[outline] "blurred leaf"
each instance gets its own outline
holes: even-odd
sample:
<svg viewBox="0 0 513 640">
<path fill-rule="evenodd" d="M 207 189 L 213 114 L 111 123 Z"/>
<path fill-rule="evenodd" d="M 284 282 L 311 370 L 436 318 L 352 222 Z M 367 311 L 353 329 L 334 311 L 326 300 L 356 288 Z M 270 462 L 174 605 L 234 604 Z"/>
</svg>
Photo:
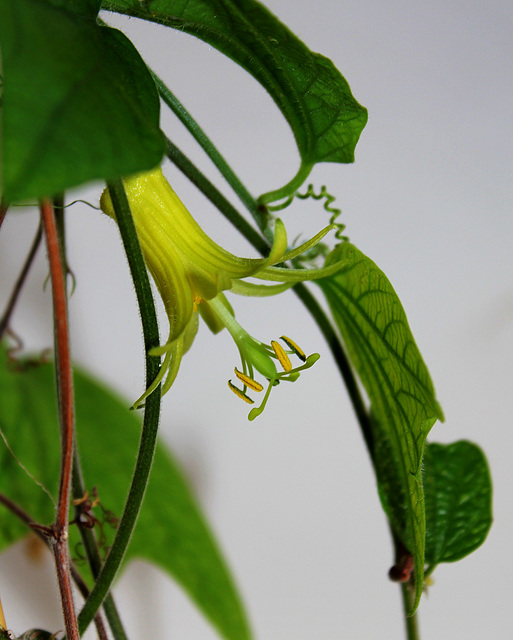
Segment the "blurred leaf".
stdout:
<svg viewBox="0 0 513 640">
<path fill-rule="evenodd" d="M 252 0 L 120 0 L 103 0 L 102 8 L 149 20 L 192 34 L 213 46 L 236 62 L 256 78 L 269 93 L 282 112 L 293 131 L 304 167 L 320 162 L 333 162 L 346 163 L 354 161 L 354 149 L 367 120 L 367 111 L 354 98 L 347 82 L 329 59 L 312 52 L 262 4 Z M 227 108 L 230 108 L 230 98 L 227 94 Z M 168 61 L 163 57 L 163 65 Z"/>
<path fill-rule="evenodd" d="M 138 53 L 128 39 L 118 30 L 98 26 L 95 21 L 96 0 L 75 0 L 71 3 L 39 0 L 17 0 L 0 3 L 0 41 L 3 69 L 3 118 L 1 136 L 2 193 L 7 201 L 17 201 L 52 195 L 89 180 L 108 179 L 152 168 L 160 162 L 163 152 L 163 142 L 159 127 L 159 100 L 153 80 Z"/>
<path fill-rule="evenodd" d="M 223 637 L 232 640 L 248 640 L 251 635 L 238 594 L 220 552 L 180 470 L 161 442 L 158 447 L 150 481 L 139 519 L 125 560 L 136 557 L 146 559 L 160 567 L 174 577 Z M 86 482 L 89 489 L 96 487 L 102 507 L 95 507 L 95 516 L 103 522 L 104 545 L 109 546 L 115 533 L 102 509 L 121 515 L 133 470 L 140 432 L 140 420 L 137 413 L 128 411 L 129 402 L 124 402 L 86 375 L 75 371 L 75 391 L 78 441 Z M 24 363 L 19 371 L 12 371 L 13 364 L 7 365 L 5 351 L 1 350 L 0 374 L 0 426 L 12 450 L 34 476 L 56 496 L 59 470 L 60 447 L 52 364 Z M 6 446 L 0 443 L 0 491 L 19 504 L 39 522 L 48 524 L 54 520 L 54 508 L 50 500 L 36 483 L 23 471 Z M 27 534 L 27 529 L 4 511 L 0 523 L 0 550 Z M 77 555 L 78 532 L 72 527 L 71 553 Z"/>
<path fill-rule="evenodd" d="M 414 609 L 418 606 L 422 592 L 425 548 L 425 518 L 421 466 L 425 440 L 435 421 L 443 418 L 428 371 L 413 338 L 402 306 L 392 286 L 382 271 L 368 258 L 349 242 L 342 242 L 327 258 L 326 265 L 342 260 L 347 265 L 334 275 L 318 282 L 326 297 L 352 362 L 370 399 L 375 433 L 374 461 L 381 497 L 394 530 L 414 557 L 416 589 Z"/>
<path fill-rule="evenodd" d="M 431 565 L 430 570 L 440 562 L 453 562 L 459 560 L 472 552 L 484 542 L 492 523 L 492 483 L 486 459 L 481 449 L 472 442 L 459 441 L 448 445 L 429 443 L 426 447 L 424 459 L 424 482 L 426 517 L 426 563 Z"/>
</svg>

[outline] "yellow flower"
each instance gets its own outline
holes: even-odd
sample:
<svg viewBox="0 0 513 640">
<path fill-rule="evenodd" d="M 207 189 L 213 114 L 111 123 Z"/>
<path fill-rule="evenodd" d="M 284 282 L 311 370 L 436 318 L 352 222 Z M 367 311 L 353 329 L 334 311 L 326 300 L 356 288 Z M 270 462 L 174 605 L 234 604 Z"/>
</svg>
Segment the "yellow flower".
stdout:
<svg viewBox="0 0 513 640">
<path fill-rule="evenodd" d="M 145 261 L 162 298 L 169 322 L 169 335 L 165 344 L 151 351 L 150 355 L 165 356 L 159 374 L 154 382 L 134 404 L 137 408 L 167 375 L 162 391 L 166 392 L 175 380 L 182 356 L 192 344 L 197 328 L 198 310 L 211 329 L 216 332 L 226 327 L 236 342 L 243 362 L 240 380 L 243 384 L 242 397 L 247 400 L 246 391 L 249 386 L 247 378 L 252 379 L 255 368 L 271 382 L 261 407 L 265 406 L 271 387 L 281 380 L 294 381 L 299 375 L 299 371 L 313 365 L 318 356 L 305 358 L 302 365 L 294 369 L 282 357 L 283 348 L 264 345 L 247 334 L 235 320 L 233 312 L 222 292 L 228 290 L 244 295 L 260 296 L 277 294 L 299 282 L 329 275 L 341 268 L 338 264 L 322 269 L 289 269 L 272 266 L 296 258 L 320 241 L 333 227 L 328 226 L 310 240 L 292 251 L 287 251 L 287 238 L 285 228 L 281 220 L 276 220 L 273 245 L 267 258 L 242 258 L 229 253 L 208 237 L 194 219 L 168 183 L 160 168 L 125 179 L 124 185 Z M 109 193 L 105 189 L 99 203 L 104 212 L 115 219 L 115 215 Z M 277 283 L 273 285 L 261 285 L 242 281 L 246 276 Z M 278 374 L 272 358 L 285 365 L 284 371 Z M 288 341 L 289 353 L 298 353 Z M 258 411 L 253 410 L 252 417 L 256 417 Z M 237 388 L 230 382 L 232 390 Z"/>
</svg>

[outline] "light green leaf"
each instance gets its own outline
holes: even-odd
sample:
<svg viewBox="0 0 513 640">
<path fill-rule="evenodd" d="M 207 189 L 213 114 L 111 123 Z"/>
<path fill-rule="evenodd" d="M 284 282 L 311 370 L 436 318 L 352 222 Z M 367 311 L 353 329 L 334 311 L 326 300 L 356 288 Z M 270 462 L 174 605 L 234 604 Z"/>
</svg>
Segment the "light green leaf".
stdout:
<svg viewBox="0 0 513 640">
<path fill-rule="evenodd" d="M 472 442 L 459 441 L 448 445 L 429 443 L 426 447 L 424 459 L 424 482 L 426 517 L 426 563 L 430 565 L 430 573 L 439 562 L 453 562 L 459 560 L 472 552 L 484 542 L 492 523 L 492 483 L 486 459 L 481 449 Z"/>
<path fill-rule="evenodd" d="M 251 635 L 243 608 L 232 579 L 220 552 L 181 471 L 161 442 L 157 448 L 153 469 L 142 510 L 125 561 L 135 557 L 147 559 L 173 576 L 224 638 L 231 640 L 248 640 Z M 103 521 L 104 546 L 109 546 L 115 533 L 102 509 L 121 516 L 134 465 L 140 430 L 139 414 L 128 410 L 129 402 L 124 402 L 86 375 L 78 371 L 74 373 L 78 442 L 87 486 L 91 491 L 95 486 L 102 506 L 94 509 L 95 517 Z M 52 364 L 23 363 L 20 371 L 13 371 L 13 364 L 7 366 L 5 352 L 2 348 L 0 367 L 0 426 L 12 450 L 34 477 L 44 484 L 53 495 L 57 494 L 60 448 Z M 47 495 L 22 469 L 4 444 L 0 441 L 0 491 L 19 504 L 39 522 L 49 524 L 54 520 L 54 507 Z M 0 550 L 27 534 L 27 529 L 3 509 L 0 524 Z M 77 531 L 72 527 L 71 553 L 76 555 L 79 551 Z"/>
<path fill-rule="evenodd" d="M 347 265 L 334 275 L 318 282 L 326 297 L 352 362 L 369 397 L 372 409 L 376 444 L 374 459 L 382 500 L 395 532 L 414 556 L 416 589 L 414 609 L 418 606 L 422 592 L 425 548 L 425 516 L 421 465 L 425 440 L 436 419 L 443 420 L 443 414 L 437 402 L 430 376 L 412 336 L 403 308 L 391 284 L 381 270 L 355 247 L 347 242 L 340 244 L 328 257 L 326 265 L 342 260 Z"/>
<path fill-rule="evenodd" d="M 269 93 L 287 120 L 294 134 L 302 160 L 302 174 L 307 174 L 312 165 L 319 162 L 336 162 L 345 163 L 354 161 L 354 149 L 367 120 L 367 111 L 354 98 L 347 82 L 329 59 L 310 51 L 294 34 L 260 3 L 253 0 L 146 0 L 103 0 L 102 8 L 152 21 L 187 32 L 205 41 L 232 59 L 255 77 Z"/>
<path fill-rule="evenodd" d="M 6 201 L 30 200 L 38 197 L 51 196 L 68 188 L 92 179 L 108 179 L 152 168 L 160 162 L 163 152 L 163 141 L 159 126 L 159 100 L 153 80 L 138 53 L 128 39 L 117 30 L 98 26 L 95 21 L 96 0 L 76 0 L 59 9 L 60 0 L 17 0 L 0 3 L 0 42 L 3 70 L 3 102 L 1 136 L 2 193 Z"/>
</svg>

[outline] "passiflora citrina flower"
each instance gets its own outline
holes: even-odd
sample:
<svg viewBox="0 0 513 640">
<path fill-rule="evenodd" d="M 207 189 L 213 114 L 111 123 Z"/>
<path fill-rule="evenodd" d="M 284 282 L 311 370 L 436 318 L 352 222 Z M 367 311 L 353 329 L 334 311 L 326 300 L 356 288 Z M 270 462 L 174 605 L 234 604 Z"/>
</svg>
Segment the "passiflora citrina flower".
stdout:
<svg viewBox="0 0 513 640">
<path fill-rule="evenodd" d="M 265 406 L 271 389 L 281 381 L 295 381 L 302 370 L 311 367 L 319 357 L 317 353 L 307 357 L 290 339 L 283 337 L 286 350 L 276 340 L 267 345 L 251 337 L 236 321 L 231 307 L 222 292 L 228 290 L 244 295 L 265 296 L 277 294 L 302 281 L 320 278 L 335 272 L 341 267 L 341 263 L 320 269 L 290 269 L 273 266 L 296 258 L 319 242 L 334 226 L 328 226 L 307 242 L 288 252 L 285 227 L 280 219 L 276 220 L 273 245 L 267 258 L 242 258 L 229 253 L 208 237 L 191 215 L 164 177 L 159 167 L 151 171 L 127 178 L 123 181 L 144 258 L 162 299 L 169 321 L 169 337 L 164 345 L 151 350 L 150 355 L 165 356 L 159 374 L 153 383 L 134 404 L 135 409 L 164 380 L 162 392 L 166 392 L 175 380 L 183 355 L 191 345 L 197 330 L 198 310 L 214 334 L 226 327 L 238 347 L 242 363 L 242 371 L 235 369 L 235 374 L 243 388 L 239 389 L 230 380 L 229 387 L 245 401 L 253 403 L 247 394 L 248 389 L 257 392 L 264 390 L 262 385 L 253 379 L 256 371 L 269 381 L 262 405 L 250 412 L 250 420 L 259 415 Z M 99 203 L 104 212 L 115 219 L 115 214 L 109 194 L 105 189 Z M 276 283 L 270 286 L 243 281 L 248 277 Z M 302 364 L 294 369 L 288 355 L 297 356 Z M 274 362 L 278 362 L 283 371 L 278 371 Z"/>
</svg>

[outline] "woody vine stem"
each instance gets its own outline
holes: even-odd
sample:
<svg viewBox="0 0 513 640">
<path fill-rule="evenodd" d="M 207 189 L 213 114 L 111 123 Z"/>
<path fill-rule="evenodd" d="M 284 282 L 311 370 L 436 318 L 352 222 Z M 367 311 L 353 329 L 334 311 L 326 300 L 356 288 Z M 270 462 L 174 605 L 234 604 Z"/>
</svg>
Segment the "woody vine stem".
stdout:
<svg viewBox="0 0 513 640">
<path fill-rule="evenodd" d="M 49 199 L 41 201 L 41 216 L 46 238 L 52 288 L 55 336 L 58 408 L 61 431 L 61 463 L 59 487 L 59 494 L 56 519 L 52 528 L 53 537 L 51 538 L 67 636 L 68 640 L 80 640 L 73 598 L 68 547 L 68 531 L 69 509 L 74 443 L 74 414 L 72 370 L 69 343 L 67 301 L 65 275 L 53 209 Z"/>
</svg>

